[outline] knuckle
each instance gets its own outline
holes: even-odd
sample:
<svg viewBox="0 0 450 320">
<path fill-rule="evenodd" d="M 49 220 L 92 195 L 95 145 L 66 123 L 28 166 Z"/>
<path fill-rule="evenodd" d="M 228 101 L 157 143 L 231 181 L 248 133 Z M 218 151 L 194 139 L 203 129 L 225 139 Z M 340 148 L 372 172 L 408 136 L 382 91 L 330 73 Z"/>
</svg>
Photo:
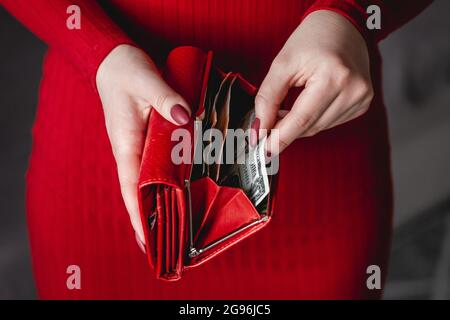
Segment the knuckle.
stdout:
<svg viewBox="0 0 450 320">
<path fill-rule="evenodd" d="M 336 71 L 335 74 L 335 83 L 336 83 L 338 87 L 342 88 L 346 86 L 347 86 L 350 81 L 352 73 L 350 69 L 350 68 L 347 67 L 343 65 L 342 66 L 338 66 Z"/>
<path fill-rule="evenodd" d="M 323 62 L 320 70 L 324 76 L 324 78 L 328 78 L 329 85 L 332 85 L 337 87 L 342 88 L 348 85 L 352 77 L 352 70 L 345 61 L 341 58 L 337 56 L 333 55 L 327 55 L 321 58 Z"/>
<path fill-rule="evenodd" d="M 373 95 L 373 88 L 371 83 L 369 80 L 360 77 L 355 80 L 355 90 L 360 98 L 365 99 L 371 99 Z"/>
<path fill-rule="evenodd" d="M 316 134 L 312 132 L 308 132 L 304 134 L 303 133 L 302 137 L 309 138 L 314 136 Z"/>
<path fill-rule="evenodd" d="M 301 114 L 299 115 L 293 115 L 293 117 L 292 119 L 297 129 L 304 130 L 306 129 L 313 123 L 314 119 L 314 117 L 308 114 Z"/>
<path fill-rule="evenodd" d="M 159 110 L 161 110 L 168 98 L 168 95 L 166 94 L 162 94 L 155 97 L 154 102 L 154 107 Z"/>
<path fill-rule="evenodd" d="M 363 115 L 369 110 L 369 106 L 367 105 L 362 106 L 355 114 L 355 117 L 359 117 Z"/>
<path fill-rule="evenodd" d="M 320 126 L 315 126 L 317 127 L 313 127 L 313 129 L 311 131 L 312 136 L 316 135 L 323 130 L 322 129 Z"/>
<path fill-rule="evenodd" d="M 281 137 L 278 141 L 278 148 L 280 151 L 285 149 L 289 144 L 289 142 L 282 138 Z"/>
<path fill-rule="evenodd" d="M 261 90 L 257 93 L 257 94 L 255 98 L 255 107 L 257 108 L 260 106 L 266 106 L 269 104 L 269 100 L 265 91 Z"/>
<path fill-rule="evenodd" d="M 285 78 L 285 76 L 291 72 L 293 68 L 291 68 L 291 58 L 286 54 L 279 54 L 273 61 L 270 68 L 270 72 L 272 76 L 276 79 L 280 79 Z"/>
<path fill-rule="evenodd" d="M 321 130 L 321 128 L 319 127 L 313 127 L 304 135 L 307 137 L 311 137 L 317 135 Z"/>
<path fill-rule="evenodd" d="M 275 69 L 282 69 L 288 65 L 290 65 L 289 64 L 291 60 L 290 54 L 289 54 L 285 52 L 280 52 L 275 58 L 272 63 L 271 67 L 272 67 Z"/>
<path fill-rule="evenodd" d="M 170 93 L 163 93 L 155 97 L 153 106 L 158 110 L 161 111 L 165 111 L 169 112 L 171 110 L 169 110 L 172 106 L 168 103 L 166 102 L 171 101 L 176 101 L 180 100 L 178 96 L 176 94 Z"/>
</svg>

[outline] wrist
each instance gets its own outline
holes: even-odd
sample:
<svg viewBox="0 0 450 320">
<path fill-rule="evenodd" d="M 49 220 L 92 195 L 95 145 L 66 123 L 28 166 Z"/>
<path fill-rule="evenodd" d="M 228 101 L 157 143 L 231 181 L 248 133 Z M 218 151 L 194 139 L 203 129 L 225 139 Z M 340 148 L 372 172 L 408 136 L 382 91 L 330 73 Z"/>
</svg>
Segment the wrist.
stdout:
<svg viewBox="0 0 450 320">
<path fill-rule="evenodd" d="M 318 0 L 305 12 L 301 20 L 304 21 L 308 16 L 317 12 L 323 12 L 334 13 L 350 23 L 355 28 L 366 43 L 368 47 L 372 46 L 375 42 L 372 32 L 371 34 L 368 29 L 366 24 L 368 16 L 363 6 L 358 4 L 349 3 L 342 1 Z"/>
</svg>

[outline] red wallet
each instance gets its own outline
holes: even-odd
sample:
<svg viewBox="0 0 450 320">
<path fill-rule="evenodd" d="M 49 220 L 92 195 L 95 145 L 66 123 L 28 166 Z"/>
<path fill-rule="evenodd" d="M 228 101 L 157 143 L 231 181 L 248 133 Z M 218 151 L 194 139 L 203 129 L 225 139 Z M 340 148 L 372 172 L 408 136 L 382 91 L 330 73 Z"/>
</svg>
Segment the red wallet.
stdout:
<svg viewBox="0 0 450 320">
<path fill-rule="evenodd" d="M 270 194 L 256 208 L 242 189 L 235 187 L 219 184 L 209 176 L 197 172 L 195 165 L 188 163 L 175 164 L 171 159 L 171 152 L 178 141 L 172 141 L 172 134 L 175 129 L 180 128 L 167 121 L 153 109 L 150 115 L 138 186 L 140 213 L 146 239 L 147 256 L 150 264 L 154 269 L 158 279 L 177 280 L 181 278 L 184 270 L 200 265 L 264 227 L 270 220 L 273 212 L 276 187 L 275 175 L 270 177 Z M 195 127 L 204 116 L 206 104 L 225 78 L 232 75 L 234 80 L 233 93 L 229 105 L 229 125 L 231 126 L 248 111 L 253 108 L 256 88 L 236 73 L 224 73 L 214 64 L 212 51 L 207 53 L 195 47 L 178 47 L 169 54 L 163 73 L 165 79 L 171 87 L 183 96 L 192 108 L 193 118 L 184 128 L 190 133 L 192 145 L 196 146 Z M 193 147 L 190 158 L 195 156 Z"/>
</svg>

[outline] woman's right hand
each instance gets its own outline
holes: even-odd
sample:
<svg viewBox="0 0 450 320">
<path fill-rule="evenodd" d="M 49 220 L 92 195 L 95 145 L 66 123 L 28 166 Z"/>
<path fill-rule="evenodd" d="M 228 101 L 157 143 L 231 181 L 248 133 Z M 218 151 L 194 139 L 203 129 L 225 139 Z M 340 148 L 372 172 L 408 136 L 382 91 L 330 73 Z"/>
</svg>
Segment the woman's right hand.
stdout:
<svg viewBox="0 0 450 320">
<path fill-rule="evenodd" d="M 184 125 L 189 121 L 190 115 L 189 106 L 183 98 L 165 83 L 151 59 L 141 49 L 128 45 L 120 45 L 113 50 L 104 60 L 97 71 L 96 80 L 98 90 L 103 106 L 107 131 L 111 144 L 113 153 L 116 161 L 121 191 L 140 248 L 144 251 L 145 238 L 139 214 L 137 187 L 140 166 L 150 108 L 154 107 L 167 120 L 178 125 Z"/>
</svg>

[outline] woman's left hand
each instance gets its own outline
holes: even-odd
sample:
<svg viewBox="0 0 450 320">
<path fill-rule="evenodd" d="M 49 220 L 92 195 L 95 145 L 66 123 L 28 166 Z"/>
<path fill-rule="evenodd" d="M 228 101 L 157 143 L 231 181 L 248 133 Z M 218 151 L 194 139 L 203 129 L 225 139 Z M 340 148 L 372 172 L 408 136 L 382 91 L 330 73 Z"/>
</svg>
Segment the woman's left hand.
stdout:
<svg viewBox="0 0 450 320">
<path fill-rule="evenodd" d="M 347 19 L 332 11 L 317 11 L 308 15 L 300 25 L 292 34 L 273 62 L 268 73 L 261 86 L 255 100 L 256 118 L 253 129 L 278 129 L 278 135 L 270 134 L 266 144 L 267 154 L 276 155 L 282 151 L 297 138 L 313 136 L 319 132 L 342 124 L 358 117 L 365 113 L 368 109 L 373 97 L 368 50 L 365 41 L 360 33 Z M 295 102 L 291 110 L 281 120 L 277 121 L 278 110 L 288 91 L 292 87 L 303 87 L 304 89 Z M 259 131 L 261 137 L 266 131 Z"/>
</svg>

